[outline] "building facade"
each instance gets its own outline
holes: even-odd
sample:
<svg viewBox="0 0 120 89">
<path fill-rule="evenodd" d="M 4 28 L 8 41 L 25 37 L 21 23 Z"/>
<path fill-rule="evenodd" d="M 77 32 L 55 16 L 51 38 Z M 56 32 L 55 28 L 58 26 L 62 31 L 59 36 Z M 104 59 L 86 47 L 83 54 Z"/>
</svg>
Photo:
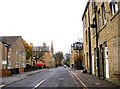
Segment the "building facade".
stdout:
<svg viewBox="0 0 120 89">
<path fill-rule="evenodd" d="M 53 65 L 53 61 L 51 51 L 49 50 L 49 46 L 46 46 L 45 42 L 44 44 L 43 42 L 43 46 L 33 46 L 32 50 L 33 54 L 33 59 L 32 63 L 33 61 L 32 65 L 35 66 L 41 66 L 44 67 L 42 66 L 47 67 L 49 68 L 54 66 L 51 65 Z M 39 61 L 34 61 L 37 60 Z M 40 57 L 39 58 L 39 56 L 40 56 Z"/>
<path fill-rule="evenodd" d="M 82 19 L 83 23 L 83 27 L 84 49 L 85 67 L 85 68 L 88 72 L 89 73 L 112 82 L 112 83 L 119 84 L 120 84 L 120 59 L 119 61 L 120 55 L 120 23 L 119 25 L 120 19 L 119 21 L 120 16 L 118 15 L 120 15 L 119 10 L 120 12 L 120 2 L 116 2 L 112 0 L 109 0 L 109 2 L 96 2 L 92 0 L 88 0 Z"/>
<path fill-rule="evenodd" d="M 1 39 L 0 46 L 1 60 L 2 64 L 1 62 L 2 66 L 1 67 L 2 76 L 10 76 L 11 74 L 24 72 L 24 68 L 26 67 L 26 51 L 24 46 L 23 41 L 21 36 L 2 36 Z"/>
<path fill-rule="evenodd" d="M 70 67 L 72 67 L 73 69 L 73 67 L 77 69 L 83 69 L 84 62 L 83 57 L 83 43 L 81 42 L 75 42 L 77 43 L 73 43 L 71 46 L 71 54 L 70 63 Z"/>
</svg>

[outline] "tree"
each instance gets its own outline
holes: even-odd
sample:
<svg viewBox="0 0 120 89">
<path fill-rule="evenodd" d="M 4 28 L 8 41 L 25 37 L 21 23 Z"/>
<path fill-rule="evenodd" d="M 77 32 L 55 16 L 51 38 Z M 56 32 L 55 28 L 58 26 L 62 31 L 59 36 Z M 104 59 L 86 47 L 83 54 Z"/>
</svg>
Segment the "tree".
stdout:
<svg viewBox="0 0 120 89">
<path fill-rule="evenodd" d="M 56 62 L 56 66 L 62 65 L 61 64 L 62 60 L 64 57 L 63 56 L 63 52 L 58 51 L 58 52 L 54 54 L 55 62 Z"/>
<path fill-rule="evenodd" d="M 34 52 L 33 57 L 33 58 L 36 62 L 37 64 L 38 60 L 40 60 L 44 62 L 42 59 L 44 58 L 43 54 L 44 56 L 45 47 L 40 48 L 39 46 L 38 48 L 39 50 Z"/>
<path fill-rule="evenodd" d="M 68 66 L 70 66 L 70 54 L 66 53 L 65 56 L 64 64 Z"/>
<path fill-rule="evenodd" d="M 23 43 L 25 47 L 26 51 L 26 59 L 29 59 L 32 55 L 32 48 L 23 38 Z"/>
</svg>

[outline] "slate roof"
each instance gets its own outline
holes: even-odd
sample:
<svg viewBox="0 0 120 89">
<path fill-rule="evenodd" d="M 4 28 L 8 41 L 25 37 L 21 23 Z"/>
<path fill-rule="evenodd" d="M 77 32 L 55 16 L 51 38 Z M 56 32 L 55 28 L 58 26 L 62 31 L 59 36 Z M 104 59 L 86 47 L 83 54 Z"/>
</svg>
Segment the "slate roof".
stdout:
<svg viewBox="0 0 120 89">
<path fill-rule="evenodd" d="M 0 36 L 0 41 L 5 44 L 12 45 L 13 45 L 16 40 L 20 37 L 22 36 Z"/>
<path fill-rule="evenodd" d="M 37 52 L 41 50 L 45 51 L 43 52 L 48 52 L 49 50 L 49 46 L 43 47 L 45 46 L 33 46 L 32 51 Z"/>
</svg>

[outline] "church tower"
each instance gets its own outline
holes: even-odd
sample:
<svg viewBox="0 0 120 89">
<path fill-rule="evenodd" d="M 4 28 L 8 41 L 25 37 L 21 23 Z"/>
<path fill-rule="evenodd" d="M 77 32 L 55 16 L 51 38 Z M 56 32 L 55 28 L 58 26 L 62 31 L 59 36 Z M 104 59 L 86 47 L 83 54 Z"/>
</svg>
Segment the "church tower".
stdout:
<svg viewBox="0 0 120 89">
<path fill-rule="evenodd" d="M 54 53 L 53 42 L 52 40 L 51 45 L 51 53 L 53 54 Z"/>
</svg>

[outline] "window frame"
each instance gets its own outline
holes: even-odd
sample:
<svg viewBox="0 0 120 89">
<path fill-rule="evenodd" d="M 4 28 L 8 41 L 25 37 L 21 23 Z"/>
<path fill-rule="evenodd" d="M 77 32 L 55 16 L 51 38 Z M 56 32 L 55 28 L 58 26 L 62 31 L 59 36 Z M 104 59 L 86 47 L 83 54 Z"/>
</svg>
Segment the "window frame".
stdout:
<svg viewBox="0 0 120 89">
<path fill-rule="evenodd" d="M 101 6 L 102 14 L 102 22 L 104 26 L 107 22 L 106 12 L 104 2 Z"/>
<path fill-rule="evenodd" d="M 87 29 L 85 32 L 86 44 L 88 43 L 88 34 Z"/>
<path fill-rule="evenodd" d="M 93 32 L 93 38 L 96 34 L 96 28 L 93 28 L 92 32 L 93 30 L 92 34 Z M 93 18 L 93 24 L 95 24 L 95 18 Z"/>
<path fill-rule="evenodd" d="M 114 15 L 118 10 L 118 3 L 114 1 L 110 1 L 109 6 L 110 4 L 111 15 Z"/>
<path fill-rule="evenodd" d="M 98 23 L 99 31 L 102 27 L 102 18 L 100 8 L 98 11 Z"/>
</svg>

